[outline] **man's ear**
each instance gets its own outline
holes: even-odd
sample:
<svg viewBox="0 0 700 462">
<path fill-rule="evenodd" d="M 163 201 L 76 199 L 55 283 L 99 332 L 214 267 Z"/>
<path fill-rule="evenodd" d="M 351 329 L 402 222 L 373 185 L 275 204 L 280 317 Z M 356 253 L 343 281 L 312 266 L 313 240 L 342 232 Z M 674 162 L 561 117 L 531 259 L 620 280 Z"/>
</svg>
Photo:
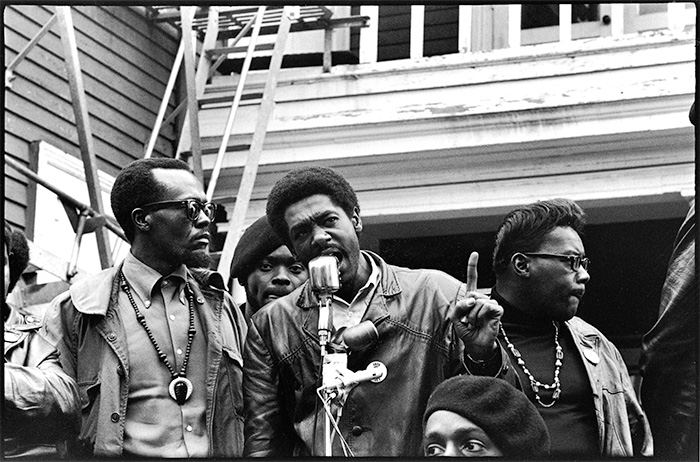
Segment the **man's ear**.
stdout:
<svg viewBox="0 0 700 462">
<path fill-rule="evenodd" d="M 142 208 L 137 208 L 132 211 L 131 216 L 132 221 L 137 228 L 143 232 L 148 232 L 150 228 L 151 220 L 152 220 L 151 215 L 145 212 Z"/>
<path fill-rule="evenodd" d="M 529 268 L 530 259 L 521 253 L 515 253 L 511 258 L 511 263 L 514 273 L 517 275 L 528 279 L 530 275 Z"/>
<path fill-rule="evenodd" d="M 363 228 L 363 226 L 359 212 L 359 208 L 355 207 L 352 214 L 351 220 L 353 224 L 354 228 L 357 233 L 361 232 Z"/>
</svg>

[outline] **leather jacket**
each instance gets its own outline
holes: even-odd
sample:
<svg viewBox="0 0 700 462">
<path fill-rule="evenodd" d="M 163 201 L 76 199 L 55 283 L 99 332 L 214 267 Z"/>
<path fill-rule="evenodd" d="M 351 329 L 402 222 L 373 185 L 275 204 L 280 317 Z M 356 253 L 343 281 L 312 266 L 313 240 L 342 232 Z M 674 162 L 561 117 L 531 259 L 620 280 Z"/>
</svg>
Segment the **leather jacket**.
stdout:
<svg viewBox="0 0 700 462">
<path fill-rule="evenodd" d="M 689 212 L 677 235 L 665 282 L 662 289 L 659 317 L 652 329 L 643 337 L 640 362 L 643 378 L 641 385 L 641 398 L 655 438 L 655 456 L 673 459 L 689 459 L 698 457 L 698 443 L 699 427 L 697 402 L 698 366 L 698 284 L 695 268 L 695 238 L 697 230 L 695 224 L 695 204 L 693 199 Z"/>
<path fill-rule="evenodd" d="M 616 347 L 598 330 L 578 317 L 574 317 L 564 323 L 571 333 L 587 373 L 593 395 L 593 399 L 598 429 L 600 455 L 608 457 L 653 456 L 653 442 L 648 420 L 636 396 L 624 361 Z M 516 385 L 520 389 L 524 388 L 508 354 L 504 354 L 507 363 L 502 366 L 498 376 Z M 505 340 L 499 336 L 501 346 Z"/>
<path fill-rule="evenodd" d="M 5 400 L 3 412 L 3 456 L 7 458 L 23 456 L 32 458 L 65 456 L 66 442 L 77 434 L 80 423 L 79 395 L 75 381 L 64 372 L 59 364 L 59 352 L 36 333 L 42 324 L 35 323 L 6 326 L 4 330 L 4 396 Z"/>
<path fill-rule="evenodd" d="M 120 265 L 74 283 L 68 292 L 60 295 L 53 301 L 46 318 L 45 337 L 58 347 L 65 369 L 78 383 L 82 408 L 82 425 L 77 456 L 120 456 L 123 449 L 124 427 L 129 389 L 129 363 L 126 337 L 117 301 L 119 288 L 118 275 Z M 209 454 L 214 457 L 233 457 L 241 455 L 243 442 L 242 358 L 241 353 L 247 326 L 230 296 L 223 289 L 209 284 L 215 281 L 221 284 L 221 278 L 210 278 L 206 281 L 190 272 L 188 279 L 194 293 L 195 305 L 208 340 L 207 353 L 207 393 L 206 422 L 209 439 Z"/>
<path fill-rule="evenodd" d="M 378 341 L 363 350 L 348 353 L 348 368 L 353 371 L 365 369 L 371 361 L 381 361 L 387 368 L 387 377 L 380 383 L 361 383 L 349 392 L 339 424 L 340 432 L 356 456 L 422 456 L 423 414 L 430 394 L 439 383 L 463 370 L 462 355 L 463 348 L 447 317 L 447 309 L 456 299 L 465 297 L 466 287 L 456 279 L 436 270 L 414 270 L 387 265 L 378 255 L 363 251 L 378 264 L 380 272 L 379 282 L 362 320 L 372 320 L 379 333 Z M 324 413 L 316 393 L 319 378 L 320 350 L 318 334 L 318 303 L 307 282 L 290 294 L 269 304 L 253 316 L 244 353 L 244 397 L 246 409 L 245 444 L 244 455 L 287 457 L 294 455 L 324 455 Z M 337 434 L 334 439 L 333 455 L 344 455 Z"/>
</svg>

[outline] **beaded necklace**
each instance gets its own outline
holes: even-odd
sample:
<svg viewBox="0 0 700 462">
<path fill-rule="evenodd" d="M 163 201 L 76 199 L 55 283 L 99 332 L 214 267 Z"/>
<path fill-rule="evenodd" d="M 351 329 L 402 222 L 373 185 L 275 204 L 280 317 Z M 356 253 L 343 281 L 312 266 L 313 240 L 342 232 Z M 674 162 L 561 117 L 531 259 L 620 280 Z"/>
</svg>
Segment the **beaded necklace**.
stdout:
<svg viewBox="0 0 700 462">
<path fill-rule="evenodd" d="M 137 320 L 142 326 L 146 332 L 149 339 L 153 345 L 159 358 L 164 364 L 170 373 L 172 378 L 168 388 L 171 398 L 176 401 L 179 405 L 183 405 L 191 395 L 193 390 L 193 386 L 190 380 L 186 378 L 186 371 L 194 336 L 196 332 L 194 320 L 194 305 L 192 293 L 189 283 L 186 281 L 186 291 L 188 295 L 189 318 L 188 337 L 188 341 L 183 362 L 179 372 L 175 372 L 166 355 L 157 343 L 153 334 L 147 324 L 144 316 L 140 311 L 134 300 L 128 283 L 123 273 L 120 270 L 120 276 L 121 286 L 128 298 L 135 312 Z"/>
<path fill-rule="evenodd" d="M 531 388 L 535 394 L 536 401 L 542 406 L 546 408 L 553 406 L 561 394 L 561 386 L 559 376 L 562 364 L 563 356 L 563 351 L 558 339 L 559 331 L 558 324 L 552 320 L 555 331 L 554 341 L 555 345 L 555 359 L 554 382 L 551 384 L 544 384 L 534 378 L 534 377 L 526 366 L 525 362 L 520 353 L 509 340 L 502 325 L 500 326 L 501 332 L 511 352 L 516 359 L 518 364 L 529 379 Z M 548 390 L 553 389 L 552 401 L 548 404 L 543 403 L 539 395 L 539 388 L 541 387 Z"/>
</svg>

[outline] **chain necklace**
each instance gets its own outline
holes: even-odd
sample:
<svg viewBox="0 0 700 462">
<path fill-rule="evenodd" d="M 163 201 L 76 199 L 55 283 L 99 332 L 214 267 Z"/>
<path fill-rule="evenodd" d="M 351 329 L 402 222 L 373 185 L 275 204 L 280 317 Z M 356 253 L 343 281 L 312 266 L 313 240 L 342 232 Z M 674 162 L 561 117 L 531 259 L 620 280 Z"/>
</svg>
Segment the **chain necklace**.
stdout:
<svg viewBox="0 0 700 462">
<path fill-rule="evenodd" d="M 534 378 L 534 377 L 526 366 L 525 362 L 520 353 L 510 341 L 505 332 L 502 325 L 500 326 L 502 334 L 511 352 L 516 359 L 518 364 L 529 379 L 531 388 L 535 394 L 536 401 L 542 406 L 546 408 L 553 406 L 561 394 L 561 385 L 559 376 L 562 364 L 563 356 L 563 350 L 558 340 L 559 332 L 558 324 L 552 320 L 555 331 L 554 341 L 555 345 L 555 359 L 554 382 L 551 384 L 544 384 Z M 543 403 L 539 394 L 540 387 L 548 390 L 553 389 L 552 401 L 548 404 Z"/>
<path fill-rule="evenodd" d="M 193 386 L 190 380 L 186 378 L 186 371 L 194 336 L 196 332 L 194 321 L 194 305 L 192 292 L 189 283 L 186 281 L 186 291 L 188 295 L 189 316 L 188 341 L 183 362 L 179 372 L 175 372 L 166 355 L 157 343 L 153 334 L 147 324 L 144 316 L 140 311 L 137 306 L 132 295 L 129 285 L 122 271 L 120 271 L 121 286 L 128 298 L 135 312 L 137 320 L 142 326 L 146 332 L 149 339 L 153 345 L 159 358 L 170 372 L 172 379 L 168 388 L 171 398 L 176 401 L 179 405 L 183 405 L 191 395 L 193 390 Z"/>
</svg>

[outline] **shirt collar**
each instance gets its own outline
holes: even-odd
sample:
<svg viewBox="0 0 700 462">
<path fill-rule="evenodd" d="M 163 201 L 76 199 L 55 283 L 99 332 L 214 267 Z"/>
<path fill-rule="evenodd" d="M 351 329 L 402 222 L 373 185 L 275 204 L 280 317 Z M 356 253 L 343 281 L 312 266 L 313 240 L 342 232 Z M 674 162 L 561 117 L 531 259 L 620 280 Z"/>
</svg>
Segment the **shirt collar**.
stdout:
<svg viewBox="0 0 700 462">
<path fill-rule="evenodd" d="M 365 259 L 365 260 L 369 262 L 371 266 L 371 272 L 368 278 L 367 282 L 360 291 L 361 293 L 366 289 L 370 289 L 376 287 L 378 284 L 380 276 L 380 271 L 379 267 L 375 261 L 363 252 L 361 254 Z"/>
<path fill-rule="evenodd" d="M 125 257 L 122 270 L 125 277 L 133 289 L 142 300 L 149 300 L 155 285 L 159 283 L 162 279 L 173 277 L 180 278 L 183 282 L 187 280 L 187 270 L 185 265 L 181 265 L 168 275 L 164 276 L 157 271 L 141 261 L 130 252 Z"/>
<path fill-rule="evenodd" d="M 334 297 L 334 301 L 347 307 L 369 296 L 377 286 L 380 278 L 380 269 L 376 262 L 370 257 L 363 252 L 361 252 L 361 257 L 368 261 L 371 267 L 371 272 L 365 284 L 358 291 L 349 305 L 345 300 L 344 300 L 339 297 Z"/>
</svg>

